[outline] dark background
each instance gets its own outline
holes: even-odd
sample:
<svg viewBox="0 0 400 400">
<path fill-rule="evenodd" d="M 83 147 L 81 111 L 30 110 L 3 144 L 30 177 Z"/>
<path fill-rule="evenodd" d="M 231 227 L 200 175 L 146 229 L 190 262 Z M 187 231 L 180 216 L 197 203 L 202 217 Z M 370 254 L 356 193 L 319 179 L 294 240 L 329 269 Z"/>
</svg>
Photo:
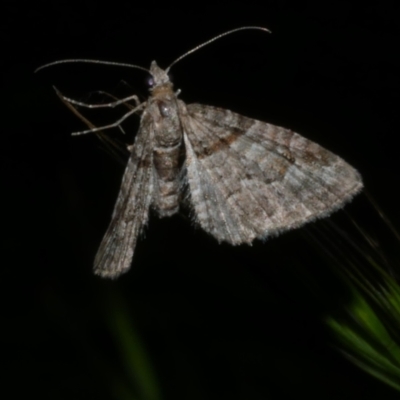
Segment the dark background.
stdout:
<svg viewBox="0 0 400 400">
<path fill-rule="evenodd" d="M 55 84 L 65 95 L 88 102 L 94 90 L 119 91 L 121 86 L 146 97 L 146 75 L 141 71 L 92 65 L 62 65 L 33 74 L 36 67 L 51 61 L 68 58 L 89 58 L 133 63 L 147 68 L 154 58 L 163 68 L 184 52 L 215 35 L 238 26 L 257 25 L 270 28 L 272 35 L 251 31 L 237 33 L 206 47 L 173 67 L 172 76 L 182 100 L 223 107 L 257 119 L 293 129 L 343 157 L 361 172 L 366 186 L 390 218 L 398 226 L 399 146 L 398 118 L 400 81 L 399 36 L 399 2 L 364 2 L 361 7 L 352 1 L 265 1 L 260 5 L 244 2 L 231 2 L 224 5 L 189 2 L 183 4 L 130 1 L 98 2 L 85 0 L 81 1 L 33 2 L 28 6 L 12 1 L 3 9 L 1 28 L 1 136 L 2 261 L 0 286 L 2 322 L 2 398 L 15 399 L 38 396 L 42 399 L 108 399 L 133 398 L 129 393 L 141 392 L 124 360 L 129 358 L 120 347 L 122 338 L 114 331 L 115 319 L 122 311 L 141 341 L 141 347 L 152 364 L 161 394 L 166 399 L 280 399 L 306 396 L 313 399 L 394 398 L 398 394 L 353 366 L 337 352 L 323 319 L 345 306 L 349 296 L 337 277 L 297 229 L 269 242 L 234 248 L 219 244 L 181 216 L 160 220 L 154 216 L 136 250 L 131 271 L 116 281 L 106 281 L 92 275 L 92 260 L 108 224 L 124 168 L 103 147 L 95 136 L 71 137 L 69 133 L 86 128 L 59 100 L 51 87 Z M 374 233 L 373 213 L 363 194 L 345 208 Z M 114 119 L 99 111 L 87 114 L 96 125 Z M 125 397 L 115 394 L 118 379 L 129 388 Z M 343 211 L 331 217 L 337 224 L 346 223 Z M 131 143 L 134 131 L 126 133 Z"/>
</svg>

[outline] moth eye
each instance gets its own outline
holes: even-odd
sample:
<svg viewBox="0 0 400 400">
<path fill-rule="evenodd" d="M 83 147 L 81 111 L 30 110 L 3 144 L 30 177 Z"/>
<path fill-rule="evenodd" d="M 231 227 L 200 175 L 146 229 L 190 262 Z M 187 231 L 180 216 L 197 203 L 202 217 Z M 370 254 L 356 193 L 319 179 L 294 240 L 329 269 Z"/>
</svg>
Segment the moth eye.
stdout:
<svg viewBox="0 0 400 400">
<path fill-rule="evenodd" d="M 151 76 L 147 78 L 147 84 L 151 89 L 155 84 L 155 82 L 153 77 Z"/>
</svg>

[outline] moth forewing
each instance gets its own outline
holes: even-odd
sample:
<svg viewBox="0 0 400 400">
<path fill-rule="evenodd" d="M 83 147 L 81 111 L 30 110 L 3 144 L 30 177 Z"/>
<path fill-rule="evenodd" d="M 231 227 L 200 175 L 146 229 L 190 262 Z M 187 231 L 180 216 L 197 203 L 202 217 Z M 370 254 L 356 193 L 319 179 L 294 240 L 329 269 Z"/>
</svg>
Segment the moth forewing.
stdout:
<svg viewBox="0 0 400 400">
<path fill-rule="evenodd" d="M 94 272 L 100 276 L 114 278 L 129 270 L 132 260 L 137 239 L 142 229 L 147 223 L 154 190 L 153 155 L 152 151 L 154 139 L 147 126 L 141 126 L 135 140 L 127 166 L 124 173 L 119 194 L 114 209 L 111 222 L 97 252 L 94 263 Z"/>
<path fill-rule="evenodd" d="M 188 177 L 192 201 L 199 224 L 220 241 L 226 241 L 232 244 L 250 243 L 256 238 L 266 238 L 286 230 L 295 228 L 305 223 L 327 215 L 351 199 L 362 187 L 361 178 L 358 172 L 339 157 L 292 131 L 270 124 L 244 117 L 228 110 L 197 104 L 187 105 L 187 115 L 183 120 L 187 158 Z"/>
</svg>

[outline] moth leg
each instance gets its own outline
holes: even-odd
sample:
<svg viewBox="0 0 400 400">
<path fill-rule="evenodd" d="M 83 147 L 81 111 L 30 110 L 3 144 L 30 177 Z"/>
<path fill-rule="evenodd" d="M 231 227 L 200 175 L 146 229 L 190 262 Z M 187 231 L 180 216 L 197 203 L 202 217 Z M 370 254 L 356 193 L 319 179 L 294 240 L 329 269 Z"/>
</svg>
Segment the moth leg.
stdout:
<svg viewBox="0 0 400 400">
<path fill-rule="evenodd" d="M 88 108 L 103 108 L 108 107 L 113 108 L 121 104 L 125 104 L 127 102 L 133 99 L 138 107 L 140 103 L 138 96 L 134 95 L 132 95 L 122 99 L 108 103 L 102 104 L 91 104 L 74 100 L 63 95 L 57 88 L 53 86 L 54 89 L 59 97 L 60 97 L 65 101 L 72 104 Z"/>
<path fill-rule="evenodd" d="M 115 96 L 107 92 L 98 90 L 100 91 L 98 91 L 94 92 L 96 93 L 105 95 L 117 101 L 121 100 L 119 99 Z M 134 100 L 136 106 L 138 106 L 140 105 L 140 101 L 136 95 L 135 96 L 134 94 L 130 100 Z M 124 104 L 127 108 L 132 109 L 133 106 L 127 102 Z"/>
<path fill-rule="evenodd" d="M 107 92 L 103 91 L 96 91 L 96 93 L 108 96 L 117 101 L 118 100 L 120 100 L 117 97 Z M 136 106 L 140 106 L 140 102 L 136 95 L 133 99 L 135 102 Z M 128 109 L 132 110 L 134 106 L 128 103 L 124 103 L 124 104 Z M 126 134 L 121 124 L 119 127 L 118 127 L 123 134 Z M 128 148 L 129 150 L 129 145 Z"/>
<path fill-rule="evenodd" d="M 84 134 L 97 132 L 103 130 L 110 129 L 115 127 L 119 127 L 122 122 L 130 116 L 141 109 L 143 109 L 146 105 L 146 103 L 142 103 L 137 107 L 134 108 L 128 112 L 122 117 L 118 120 L 115 122 L 111 124 L 82 131 L 72 133 L 73 136 L 81 135 Z"/>
<path fill-rule="evenodd" d="M 97 132 L 115 127 L 119 128 L 124 135 L 125 132 L 121 125 L 122 122 L 132 114 L 144 107 L 145 103 L 140 103 L 138 98 L 135 94 L 126 98 L 115 101 L 115 102 L 103 104 L 89 104 L 76 101 L 65 96 L 54 86 L 54 89 L 59 98 L 66 104 L 68 108 L 74 112 L 82 121 L 88 125 L 91 129 L 86 130 L 72 133 L 73 136 L 81 135 L 83 134 Z M 78 112 L 71 104 L 83 106 L 90 108 L 97 108 L 109 106 L 114 103 L 114 107 L 119 104 L 123 104 L 131 110 L 127 113 L 120 119 L 113 124 L 108 125 L 100 127 L 96 127 L 89 121 Z M 126 102 L 130 100 L 134 100 L 136 104 L 135 108 L 131 105 Z M 105 94 L 115 99 L 115 97 L 107 92 L 103 92 L 99 91 L 98 93 Z M 128 150 L 129 148 L 132 146 L 128 146 Z"/>
<path fill-rule="evenodd" d="M 113 155 L 117 161 L 121 163 L 121 154 L 125 154 L 125 150 L 123 146 L 115 141 L 115 139 L 111 139 L 105 134 L 100 131 L 97 133 L 97 137 L 102 141 L 107 148 Z M 86 118 L 70 103 L 64 100 L 62 96 L 59 96 L 61 100 L 66 106 L 69 109 L 83 122 L 90 128 L 93 129 L 97 127 Z M 122 127 L 120 126 L 121 130 L 123 131 Z"/>
</svg>

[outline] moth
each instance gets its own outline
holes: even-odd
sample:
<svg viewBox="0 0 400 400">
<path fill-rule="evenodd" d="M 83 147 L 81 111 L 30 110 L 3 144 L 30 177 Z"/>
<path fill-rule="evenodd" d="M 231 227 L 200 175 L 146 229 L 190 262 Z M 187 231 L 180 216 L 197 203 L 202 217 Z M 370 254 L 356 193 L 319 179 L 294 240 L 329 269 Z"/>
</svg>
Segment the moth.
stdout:
<svg viewBox="0 0 400 400">
<path fill-rule="evenodd" d="M 132 113 L 140 113 L 140 124 L 122 180 L 121 186 L 109 226 L 101 243 L 94 262 L 94 272 L 103 277 L 115 278 L 129 270 L 138 238 L 148 221 L 150 208 L 155 210 L 160 217 L 172 216 L 179 211 L 181 201 L 187 199 L 193 210 L 194 222 L 220 242 L 226 242 L 232 245 L 250 244 L 257 238 L 262 240 L 328 215 L 352 199 L 363 187 L 361 176 L 355 169 L 338 156 L 291 130 L 242 116 L 229 110 L 201 104 L 185 104 L 174 90 L 168 74 L 170 67 L 182 58 L 221 37 L 240 30 L 251 29 L 267 29 L 255 27 L 241 27 L 217 36 L 184 54 L 163 71 L 154 60 L 150 67 L 150 93 L 148 99 L 141 104 L 135 95 L 137 106 L 114 124 L 81 132 L 86 133 L 117 126 Z M 70 103 L 81 105 L 85 104 L 63 97 Z M 122 99 L 109 104 L 113 106 L 126 102 Z M 63 60 L 56 62 L 84 61 L 88 60 Z"/>
</svg>

